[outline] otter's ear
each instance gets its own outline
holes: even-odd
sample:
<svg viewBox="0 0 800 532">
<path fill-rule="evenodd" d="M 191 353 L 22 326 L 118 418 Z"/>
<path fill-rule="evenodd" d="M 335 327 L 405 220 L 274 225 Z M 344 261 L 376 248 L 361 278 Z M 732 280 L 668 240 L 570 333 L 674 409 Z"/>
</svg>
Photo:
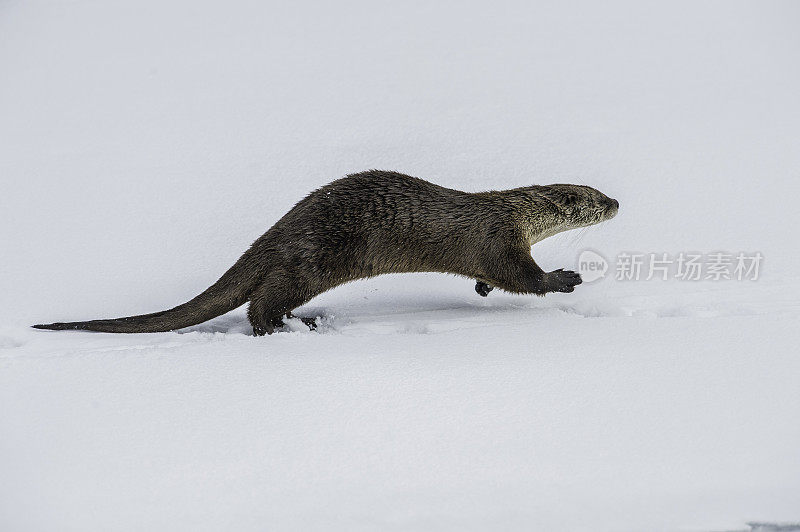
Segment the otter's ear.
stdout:
<svg viewBox="0 0 800 532">
<path fill-rule="evenodd" d="M 576 205 L 579 201 L 579 198 L 577 194 L 569 193 L 568 193 L 564 195 L 563 204 L 566 206 L 572 206 Z"/>
</svg>

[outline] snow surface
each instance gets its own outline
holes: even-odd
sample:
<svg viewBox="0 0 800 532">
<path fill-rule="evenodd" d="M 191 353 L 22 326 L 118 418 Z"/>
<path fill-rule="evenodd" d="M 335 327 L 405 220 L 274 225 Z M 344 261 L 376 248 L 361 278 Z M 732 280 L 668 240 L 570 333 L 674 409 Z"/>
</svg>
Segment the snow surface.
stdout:
<svg viewBox="0 0 800 532">
<path fill-rule="evenodd" d="M 0 530 L 455 530 L 714 531 L 747 529 L 746 523 L 800 521 L 800 292 L 797 196 L 800 191 L 799 4 L 795 2 L 576 3 L 340 2 L 328 7 L 305 2 L 207 1 L 7 1 L 0 4 L 0 253 Z M 324 315 L 320 329 L 252 338 L 243 309 L 177 334 L 118 335 L 30 330 L 31 323 L 137 314 L 171 307 L 205 289 L 265 230 L 310 190 L 344 174 L 369 168 L 394 169 L 462 190 L 501 189 L 535 183 L 573 182 L 593 185 L 622 203 L 618 218 L 579 235 L 567 233 L 537 244 L 533 254 L 544 268 L 574 267 L 579 252 L 589 247 L 612 259 L 620 252 L 761 251 L 766 259 L 756 282 L 623 282 L 608 279 L 544 298 L 475 294 L 470 280 L 440 275 L 388 276 L 342 286 L 312 301 L 297 314 Z"/>
</svg>

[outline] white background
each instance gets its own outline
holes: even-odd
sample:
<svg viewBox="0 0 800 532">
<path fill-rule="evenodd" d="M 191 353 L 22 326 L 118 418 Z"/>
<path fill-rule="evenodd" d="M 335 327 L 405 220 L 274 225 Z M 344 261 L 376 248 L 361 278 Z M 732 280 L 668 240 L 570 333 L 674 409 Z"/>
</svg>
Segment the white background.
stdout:
<svg viewBox="0 0 800 532">
<path fill-rule="evenodd" d="M 495 529 L 625 531 L 742 529 L 749 520 L 800 520 L 800 363 L 797 347 L 800 292 L 797 243 L 800 143 L 800 6 L 792 2 L 583 3 L 348 2 L 72 1 L 0 2 L 0 180 L 0 529 L 11 530 Z M 579 236 L 568 232 L 537 245 L 533 255 L 545 269 L 572 268 L 581 249 L 592 248 L 612 260 L 621 252 L 761 252 L 765 257 L 758 282 L 619 282 L 611 278 L 541 299 L 497 293 L 480 299 L 469 280 L 434 274 L 381 277 L 336 288 L 297 313 L 324 316 L 321 329 L 252 338 L 243 309 L 180 333 L 117 335 L 30 330 L 31 323 L 121 316 L 167 309 L 205 290 L 264 231 L 309 191 L 335 178 L 368 168 L 392 169 L 467 191 L 564 182 L 592 185 L 621 202 L 620 216 Z"/>
</svg>

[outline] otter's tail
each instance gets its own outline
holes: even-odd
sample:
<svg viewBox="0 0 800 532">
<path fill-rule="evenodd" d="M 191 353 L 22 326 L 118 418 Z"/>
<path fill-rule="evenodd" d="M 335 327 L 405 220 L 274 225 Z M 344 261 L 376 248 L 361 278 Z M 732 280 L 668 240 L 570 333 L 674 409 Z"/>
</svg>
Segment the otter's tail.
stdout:
<svg viewBox="0 0 800 532">
<path fill-rule="evenodd" d="M 166 332 L 198 324 L 223 314 L 240 306 L 247 301 L 251 292 L 257 284 L 257 280 L 246 274 L 245 257 L 241 257 L 219 280 L 206 290 L 191 300 L 168 310 L 154 313 L 120 318 L 73 322 L 32 325 L 32 328 L 58 330 L 85 330 L 101 332 L 129 333 Z"/>
</svg>

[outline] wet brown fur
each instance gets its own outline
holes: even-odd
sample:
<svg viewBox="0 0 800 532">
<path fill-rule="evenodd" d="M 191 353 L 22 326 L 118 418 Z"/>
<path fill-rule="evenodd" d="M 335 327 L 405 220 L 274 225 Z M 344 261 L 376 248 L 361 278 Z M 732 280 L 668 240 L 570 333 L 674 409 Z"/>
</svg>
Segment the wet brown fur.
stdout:
<svg viewBox="0 0 800 532">
<path fill-rule="evenodd" d="M 575 185 L 530 186 L 510 190 L 470 193 L 449 189 L 401 173 L 373 170 L 341 178 L 309 194 L 254 243 L 218 281 L 191 301 L 164 312 L 115 319 L 33 325 L 42 329 L 75 329 L 125 333 L 170 331 L 201 323 L 231 310 L 249 301 L 248 317 L 256 335 L 272 333 L 286 315 L 315 296 L 345 282 L 387 273 L 422 272 L 449 273 L 477 279 L 477 292 L 483 296 L 494 287 L 515 293 L 543 295 L 553 291 L 571 292 L 581 279 L 577 273 L 561 270 L 545 273 L 534 261 L 529 252 L 534 243 L 559 232 L 601 222 L 616 215 L 618 203 L 590 187 Z"/>
</svg>

